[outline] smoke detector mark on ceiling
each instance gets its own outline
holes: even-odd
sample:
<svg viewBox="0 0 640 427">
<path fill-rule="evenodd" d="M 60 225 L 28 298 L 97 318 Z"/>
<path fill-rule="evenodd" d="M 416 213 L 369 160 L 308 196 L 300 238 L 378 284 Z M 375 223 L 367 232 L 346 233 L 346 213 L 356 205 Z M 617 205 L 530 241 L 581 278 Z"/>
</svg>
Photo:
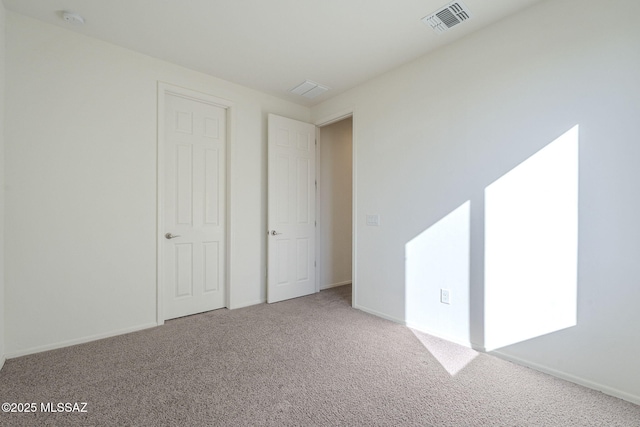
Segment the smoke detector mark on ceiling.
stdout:
<svg viewBox="0 0 640 427">
<path fill-rule="evenodd" d="M 465 21 L 471 18 L 471 15 L 468 8 L 460 1 L 456 1 L 445 6 L 433 13 L 423 18 L 422 21 L 433 29 L 436 33 L 440 34 Z"/>
<path fill-rule="evenodd" d="M 316 97 L 329 90 L 329 88 L 325 86 L 319 84 L 312 81 L 307 80 L 302 83 L 291 90 L 292 93 L 311 99 Z"/>
<path fill-rule="evenodd" d="M 66 11 L 62 11 L 62 17 L 64 21 L 73 25 L 83 25 L 84 21 L 83 17 L 78 14 Z"/>
</svg>

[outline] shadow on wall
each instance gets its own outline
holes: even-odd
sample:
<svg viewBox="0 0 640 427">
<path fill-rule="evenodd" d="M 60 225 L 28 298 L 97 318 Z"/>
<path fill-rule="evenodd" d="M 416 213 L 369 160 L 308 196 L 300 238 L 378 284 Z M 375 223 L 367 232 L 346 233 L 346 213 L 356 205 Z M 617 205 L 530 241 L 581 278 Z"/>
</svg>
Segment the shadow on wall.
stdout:
<svg viewBox="0 0 640 427">
<path fill-rule="evenodd" d="M 405 244 L 405 292 L 406 322 L 408 326 L 459 343 L 470 345 L 470 314 L 475 304 L 483 304 L 484 323 L 481 347 L 489 351 L 577 325 L 578 181 L 579 126 L 576 125 L 490 185 L 484 190 L 484 280 L 474 282 L 470 281 L 471 249 L 471 201 L 466 202 Z M 453 376 L 474 358 L 465 353 L 464 360 L 456 362 L 456 358 L 442 357 L 441 363 Z M 483 301 L 472 301 L 471 287 L 484 290 Z M 421 340 L 434 356 L 440 360 L 438 348 L 430 348 L 429 341 Z"/>
</svg>

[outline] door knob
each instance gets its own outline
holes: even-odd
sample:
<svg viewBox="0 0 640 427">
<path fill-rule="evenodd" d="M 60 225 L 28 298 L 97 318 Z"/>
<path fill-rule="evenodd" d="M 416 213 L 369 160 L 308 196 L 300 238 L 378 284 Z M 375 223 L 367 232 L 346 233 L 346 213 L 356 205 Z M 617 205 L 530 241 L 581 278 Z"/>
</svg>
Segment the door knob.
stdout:
<svg viewBox="0 0 640 427">
<path fill-rule="evenodd" d="M 179 235 L 173 235 L 170 233 L 166 233 L 165 236 L 166 239 L 171 239 L 176 238 L 181 236 Z"/>
<path fill-rule="evenodd" d="M 271 236 L 272 235 L 274 236 L 279 235 L 283 233 L 279 233 L 274 230 L 272 230 L 271 232 Z"/>
</svg>

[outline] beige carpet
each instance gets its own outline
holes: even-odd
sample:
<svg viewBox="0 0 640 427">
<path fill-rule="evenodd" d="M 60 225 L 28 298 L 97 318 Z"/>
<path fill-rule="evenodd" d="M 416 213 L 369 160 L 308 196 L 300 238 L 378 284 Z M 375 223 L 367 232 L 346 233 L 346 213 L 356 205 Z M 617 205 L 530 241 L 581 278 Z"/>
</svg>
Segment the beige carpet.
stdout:
<svg viewBox="0 0 640 427">
<path fill-rule="evenodd" d="M 220 310 L 168 322 L 162 327 L 7 361 L 0 374 L 0 401 L 5 402 L 35 402 L 39 406 L 41 402 L 87 402 L 87 413 L 0 413 L 0 425 L 203 426 L 561 426 L 640 426 L 640 407 L 549 376 L 412 331 L 407 328 L 350 308 L 350 287 L 340 287 L 302 298 L 271 305 L 264 304 L 232 311 Z"/>
</svg>

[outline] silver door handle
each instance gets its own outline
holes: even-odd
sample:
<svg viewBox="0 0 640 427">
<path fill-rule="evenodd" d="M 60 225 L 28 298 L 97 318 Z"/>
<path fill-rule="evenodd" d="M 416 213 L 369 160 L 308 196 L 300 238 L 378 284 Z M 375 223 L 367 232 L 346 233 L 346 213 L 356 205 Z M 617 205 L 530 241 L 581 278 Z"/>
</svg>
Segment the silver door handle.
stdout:
<svg viewBox="0 0 640 427">
<path fill-rule="evenodd" d="M 166 239 L 171 239 L 176 238 L 181 236 L 179 235 L 172 235 L 171 233 L 167 233 L 164 235 Z"/>
<path fill-rule="evenodd" d="M 271 232 L 271 236 L 272 235 L 274 236 L 279 235 L 284 233 L 279 233 L 274 230 L 272 230 Z"/>
</svg>

